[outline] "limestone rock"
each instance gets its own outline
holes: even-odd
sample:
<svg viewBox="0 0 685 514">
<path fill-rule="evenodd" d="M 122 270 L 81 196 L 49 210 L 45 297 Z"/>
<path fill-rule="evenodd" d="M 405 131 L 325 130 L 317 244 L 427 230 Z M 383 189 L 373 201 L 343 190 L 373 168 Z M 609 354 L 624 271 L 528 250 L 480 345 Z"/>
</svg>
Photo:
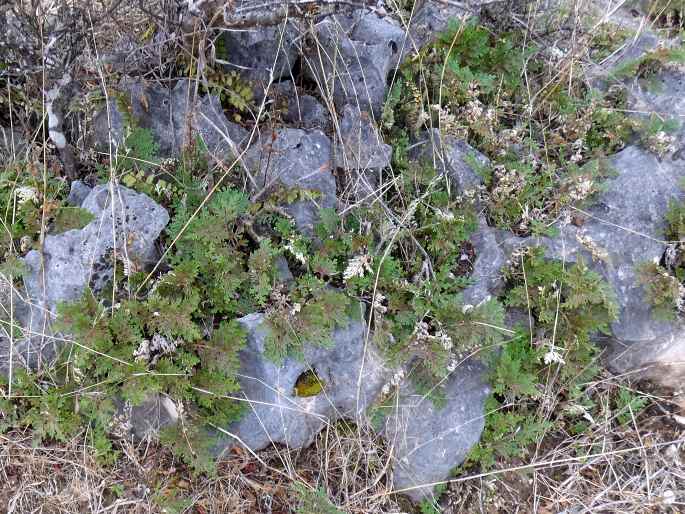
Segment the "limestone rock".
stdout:
<svg viewBox="0 0 685 514">
<path fill-rule="evenodd" d="M 295 124 L 302 128 L 309 129 L 319 129 L 323 131 L 329 130 L 331 125 L 330 116 L 327 109 L 315 98 L 310 95 L 297 95 L 289 100 L 285 121 Z"/>
<path fill-rule="evenodd" d="M 511 236 L 502 241 L 509 250 L 521 245 L 539 244 L 545 246 L 549 257 L 574 262 L 580 253 L 590 266 L 600 273 L 614 289 L 620 309 L 619 319 L 611 325 L 612 334 L 607 343 L 607 361 L 610 368 L 618 372 L 641 370 L 645 376 L 658 376 L 666 366 L 673 369 L 669 377 L 685 376 L 685 369 L 680 363 L 685 362 L 685 324 L 681 321 L 666 321 L 656 318 L 643 288 L 638 281 L 638 268 L 644 263 L 661 260 L 667 247 L 662 238 L 666 227 L 665 215 L 670 200 L 682 200 L 683 194 L 679 184 L 685 176 L 685 168 L 680 161 L 672 159 L 659 159 L 644 149 L 632 146 L 616 154 L 610 162 L 617 175 L 606 182 L 606 192 L 601 193 L 587 210 L 586 220 L 580 227 L 570 224 L 559 226 L 560 234 L 554 238 L 529 238 L 524 240 Z"/>
<path fill-rule="evenodd" d="M 160 430 L 176 423 L 179 418 L 179 414 L 175 404 L 169 397 L 157 394 L 150 394 L 142 403 L 138 405 L 127 408 L 126 407 L 120 408 L 119 412 L 123 412 L 128 418 L 130 422 L 130 433 L 134 439 L 140 441 L 154 438 L 159 434 Z"/>
<path fill-rule="evenodd" d="M 172 90 L 156 84 L 147 84 L 141 80 L 127 78 L 121 82 L 119 88 L 124 98 L 123 103 L 130 105 L 131 114 L 139 127 L 150 129 L 159 147 L 159 156 L 164 157 L 174 157 L 179 155 L 183 147 L 194 141 L 196 136 L 200 136 L 212 158 L 230 160 L 236 156 L 247 137 L 247 133 L 242 127 L 229 121 L 224 114 L 219 99 L 211 95 L 200 98 L 194 105 L 190 100 L 195 90 L 190 81 L 183 80 L 178 82 Z M 93 121 L 94 127 L 94 145 L 104 152 L 110 151 L 110 141 L 114 150 L 122 145 L 124 139 L 125 119 L 118 105 L 122 103 L 111 99 L 107 108 L 96 115 Z"/>
<path fill-rule="evenodd" d="M 317 26 L 317 44 L 306 56 L 305 72 L 318 83 L 323 97 L 332 97 L 337 109 L 341 111 L 346 104 L 356 105 L 361 110 L 369 111 L 376 117 L 380 117 L 387 90 L 387 78 L 390 71 L 397 64 L 401 50 L 400 39 L 404 37 L 404 31 L 388 18 L 374 19 L 364 16 L 355 29 L 355 23 L 359 21 L 360 12 L 351 15 L 327 18 Z"/>
<path fill-rule="evenodd" d="M 490 163 L 485 156 L 462 140 L 450 135 L 442 135 L 438 129 L 432 129 L 423 135 L 414 151 L 413 157 L 419 159 L 425 159 L 432 163 L 438 170 L 450 177 L 455 183 L 460 193 L 476 191 L 482 187 L 484 183 L 483 179 L 474 168 L 474 164 L 486 166 Z"/>
<path fill-rule="evenodd" d="M 221 53 L 226 55 L 217 57 L 228 60 L 223 66 L 229 71 L 238 71 L 245 79 L 256 82 L 256 86 L 263 90 L 269 83 L 272 68 L 273 70 L 273 80 L 289 77 L 297 59 L 299 51 L 297 41 L 299 34 L 299 29 L 291 22 L 285 22 L 275 26 L 250 27 L 243 30 L 235 30 L 223 31 L 221 37 L 224 49 Z"/>
<path fill-rule="evenodd" d="M 416 501 L 432 496 L 433 488 L 420 486 L 446 479 L 453 468 L 462 463 L 472 446 L 478 443 L 485 423 L 484 403 L 491 391 L 485 380 L 485 369 L 479 364 L 467 361 L 458 367 L 445 383 L 446 405 L 435 406 L 429 398 L 416 393 L 408 381 L 401 388 L 396 410 L 386 421 L 385 434 L 395 458 L 393 469 L 393 488 L 397 491 L 412 488 L 403 492 Z"/>
<path fill-rule="evenodd" d="M 466 303 L 475 305 L 499 294 L 504 286 L 504 280 L 501 269 L 506 265 L 506 255 L 497 239 L 497 230 L 488 226 L 485 220 L 481 218 L 476 233 L 472 235 L 470 239 L 475 251 L 475 261 L 470 278 L 474 282 L 463 291 L 463 298 Z"/>
<path fill-rule="evenodd" d="M 115 256 L 141 268 L 156 258 L 155 241 L 169 220 L 166 210 L 146 196 L 121 186 L 111 188 L 108 184 L 93 188 L 81 205 L 94 215 L 95 219 L 83 228 L 45 237 L 42 253 L 34 250 L 28 253 L 24 260 L 28 270 L 24 278 L 26 292 L 17 303 L 15 318 L 24 331 L 25 337 L 13 343 L 14 357 L 21 364 L 33 366 L 52 357 L 62 338 L 54 338 L 50 326 L 59 303 L 78 300 L 87 286 L 99 291 L 112 277 Z M 9 341 L 3 338 L 0 342 L 1 366 L 8 366 Z"/>
<path fill-rule="evenodd" d="M 366 328 L 363 322 L 351 319 L 347 327 L 336 329 L 332 336 L 333 345 L 329 348 L 304 344 L 303 359 L 288 358 L 281 364 L 275 363 L 264 356 L 267 328 L 262 314 L 251 314 L 238 320 L 248 332 L 247 347 L 240 353 L 241 369 L 240 383 L 243 395 L 250 404 L 248 411 L 242 419 L 229 426 L 227 431 L 237 436 L 240 440 L 224 435 L 217 447 L 217 453 L 240 442 L 253 450 L 259 450 L 273 444 L 283 444 L 295 449 L 309 445 L 325 425 L 343 417 L 356 420 L 376 398 L 385 382 L 387 371 L 371 343 L 365 344 Z M 298 396 L 294 388 L 300 375 L 312 369 L 323 385 L 322 392 L 314 396 Z"/>
<path fill-rule="evenodd" d="M 368 112 L 362 112 L 356 106 L 346 105 L 340 123 L 339 141 L 336 145 L 335 160 L 336 167 L 348 170 L 379 170 L 390 166 L 392 147 L 384 143 L 380 133 Z"/>
<path fill-rule="evenodd" d="M 70 206 L 80 207 L 83 203 L 92 190 L 92 188 L 83 182 L 79 180 L 75 180 L 71 183 L 70 192 L 66 201 Z"/>
<path fill-rule="evenodd" d="M 425 0 L 420 6 L 409 21 L 407 42 L 402 51 L 402 61 L 418 52 L 426 46 L 434 42 L 439 36 L 447 30 L 451 21 L 456 21 L 477 14 L 481 7 L 493 3 L 500 2 L 505 6 L 510 2 L 503 2 L 499 0 L 477 0 L 466 2 L 446 2 L 439 0 Z"/>
<path fill-rule="evenodd" d="M 245 156 L 245 163 L 254 181 L 251 185 L 256 194 L 264 189 L 268 191 L 279 186 L 289 189 L 298 189 L 315 193 L 311 199 L 299 200 L 283 207 L 293 217 L 298 228 L 306 233 L 311 234 L 318 219 L 319 208 L 334 208 L 336 204 L 336 185 L 331 166 L 331 145 L 329 139 L 319 130 L 307 131 L 296 129 L 279 129 L 269 134 L 262 134 L 261 140 L 251 146 Z"/>
</svg>

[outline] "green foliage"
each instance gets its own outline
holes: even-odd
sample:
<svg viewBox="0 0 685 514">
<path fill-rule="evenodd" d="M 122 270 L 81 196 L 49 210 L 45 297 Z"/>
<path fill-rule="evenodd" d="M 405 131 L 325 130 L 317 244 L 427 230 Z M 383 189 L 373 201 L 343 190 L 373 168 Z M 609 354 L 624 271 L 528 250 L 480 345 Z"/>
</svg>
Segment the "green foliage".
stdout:
<svg viewBox="0 0 685 514">
<path fill-rule="evenodd" d="M 491 169 L 478 171 L 486 178 L 490 194 L 488 204 L 490 220 L 495 224 L 523 234 L 547 232 L 551 222 L 563 207 L 587 199 L 599 190 L 601 181 L 606 175 L 606 167 L 598 164 L 605 156 L 623 148 L 634 133 L 634 124 L 625 113 L 625 99 L 620 90 L 612 89 L 605 93 L 591 90 L 578 74 L 570 74 L 566 66 L 556 61 L 522 32 L 496 33 L 474 21 L 462 23 L 455 21 L 435 44 L 421 51 L 418 57 L 405 63 L 389 94 L 383 113 L 383 126 L 396 147 L 425 128 L 439 127 L 442 133 L 463 139 L 491 159 Z M 401 164 L 396 157 L 394 165 Z"/>
<path fill-rule="evenodd" d="M 249 111 L 253 103 L 253 84 L 245 80 L 237 70 L 227 71 L 224 65 L 230 63 L 230 59 L 223 37 L 214 39 L 215 61 L 212 65 L 205 64 L 202 69 L 204 80 L 200 81 L 201 92 L 217 96 L 226 110 L 231 111 L 234 121 L 240 122 L 244 113 Z M 199 48 L 196 44 L 192 50 L 192 54 L 187 52 L 179 53 L 177 61 L 182 74 L 188 76 L 198 75 L 198 60 Z"/>
<path fill-rule="evenodd" d="M 336 507 L 328 498 L 326 492 L 321 488 L 313 490 L 301 482 L 294 482 L 292 487 L 300 503 L 299 507 L 294 511 L 298 514 L 342 514 L 343 512 Z"/>
<path fill-rule="evenodd" d="M 214 73 L 210 72 L 208 77 L 209 85 L 209 91 L 220 98 L 222 105 L 226 108 L 239 111 L 233 115 L 234 121 L 241 121 L 242 117 L 239 113 L 248 111 L 252 104 L 253 98 L 253 92 L 252 85 L 246 82 L 237 71 Z"/>
<path fill-rule="evenodd" d="M 131 168 L 146 169 L 153 164 L 158 153 L 159 148 L 150 129 L 138 127 L 134 125 L 130 128 L 130 132 L 126 136 L 124 144 L 124 154 L 121 159 L 117 164 L 123 168 Z"/>
<path fill-rule="evenodd" d="M 3 229 L 0 235 L 0 255 L 4 258 L 19 254 L 23 254 L 32 248 L 40 233 L 44 221 L 47 226 L 56 215 L 60 218 L 64 216 L 64 212 L 60 209 L 60 203 L 66 196 L 68 189 L 63 181 L 56 178 L 49 172 L 45 171 L 45 182 L 43 178 L 43 171 L 32 164 L 26 163 L 15 163 L 5 167 L 0 167 L 0 213 Z"/>
<path fill-rule="evenodd" d="M 542 396 L 543 382 L 553 375 L 561 381 L 560 392 L 573 401 L 582 396 L 582 385 L 592 378 L 598 371 L 595 361 L 597 350 L 591 338 L 595 333 L 607 331 L 610 322 L 616 319 L 618 311 L 614 296 L 607 283 L 587 267 L 579 255 L 575 265 L 546 259 L 542 248 L 530 248 L 508 272 L 509 290 L 505 301 L 508 306 L 524 309 L 529 313 L 533 327 L 524 326 L 491 357 L 491 378 L 493 394 L 486 403 L 486 426 L 480 443 L 472 450 L 467 459 L 467 466 L 478 464 L 484 469 L 492 468 L 499 459 L 519 458 L 525 456 L 530 446 L 540 439 L 560 421 L 540 417 L 539 403 Z"/>
<path fill-rule="evenodd" d="M 592 36 L 591 46 L 589 48 L 591 56 L 596 62 L 601 62 L 618 50 L 627 39 L 633 35 L 630 31 L 620 25 L 607 22 L 595 27 Z"/>
<path fill-rule="evenodd" d="M 77 207 L 62 206 L 58 208 L 55 215 L 53 230 L 56 233 L 60 233 L 74 229 L 80 229 L 84 227 L 94 219 L 94 215 L 87 210 Z"/>
<path fill-rule="evenodd" d="M 437 501 L 426 498 L 419 503 L 419 512 L 422 514 L 441 514 L 441 508 Z M 439 498 L 446 490 L 446 485 L 442 484 L 434 487 L 434 494 L 435 498 Z"/>
<path fill-rule="evenodd" d="M 632 422 L 637 415 L 648 405 L 649 399 L 645 396 L 633 393 L 632 391 L 622 388 L 615 397 L 615 409 L 617 412 L 617 420 L 622 426 Z"/>
<path fill-rule="evenodd" d="M 513 286 L 508 295 L 506 303 L 510 306 L 529 309 L 536 321 L 536 336 L 550 351 L 561 352 L 565 363 L 562 369 L 562 376 L 573 376 L 581 371 L 591 360 L 595 350 L 590 340 L 591 335 L 598 332 L 607 333 L 609 329 L 609 324 L 618 317 L 618 309 L 613 292 L 608 285 L 595 271 L 590 271 L 580 255 L 574 265 L 545 259 L 542 248 L 531 248 L 522 260 L 522 265 L 512 270 L 508 276 Z"/>
<path fill-rule="evenodd" d="M 441 514 L 441 510 L 440 510 L 439 506 L 436 506 L 435 502 L 425 499 L 420 502 L 419 507 L 419 512 L 422 514 Z"/>
<path fill-rule="evenodd" d="M 681 44 L 669 48 L 661 47 L 641 55 L 639 58 L 625 62 L 612 72 L 611 78 L 617 81 L 628 79 L 639 79 L 647 85 L 656 86 L 652 79 L 662 71 L 664 70 L 665 66 L 671 63 L 679 64 L 685 62 L 685 46 Z"/>
<path fill-rule="evenodd" d="M 666 320 L 674 320 L 680 310 L 683 300 L 683 287 L 681 281 L 675 276 L 671 274 L 664 268 L 658 264 L 651 262 L 647 262 L 642 264 L 638 269 L 638 281 L 644 288 L 648 302 L 653 306 L 653 314 L 656 318 Z"/>
</svg>

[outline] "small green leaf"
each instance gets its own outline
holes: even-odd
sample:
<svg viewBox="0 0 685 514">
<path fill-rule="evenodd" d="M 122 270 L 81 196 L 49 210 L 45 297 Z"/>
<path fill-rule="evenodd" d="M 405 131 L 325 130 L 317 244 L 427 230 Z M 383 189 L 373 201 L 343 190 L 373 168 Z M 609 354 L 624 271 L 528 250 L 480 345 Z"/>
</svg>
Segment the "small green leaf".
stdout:
<svg viewBox="0 0 685 514">
<path fill-rule="evenodd" d="M 78 207 L 63 206 L 58 209 L 55 216 L 53 228 L 54 232 L 59 234 L 70 230 L 83 228 L 96 218 L 89 210 Z"/>
</svg>

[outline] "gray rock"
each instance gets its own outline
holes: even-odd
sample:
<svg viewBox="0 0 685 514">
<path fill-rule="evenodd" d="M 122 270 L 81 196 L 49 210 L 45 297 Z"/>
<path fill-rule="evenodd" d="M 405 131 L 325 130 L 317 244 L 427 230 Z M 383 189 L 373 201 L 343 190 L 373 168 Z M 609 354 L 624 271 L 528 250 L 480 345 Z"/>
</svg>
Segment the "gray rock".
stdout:
<svg viewBox="0 0 685 514">
<path fill-rule="evenodd" d="M 408 28 L 408 40 L 403 50 L 402 60 L 406 59 L 408 56 L 416 54 L 423 48 L 436 40 L 439 35 L 447 29 L 451 20 L 458 19 L 471 13 L 464 5 L 443 3 L 438 0 L 427 0 L 418 10 L 411 19 Z"/>
<path fill-rule="evenodd" d="M 50 327 L 59 303 L 78 300 L 88 285 L 95 290 L 102 288 L 111 279 L 113 272 L 113 257 L 115 253 L 119 259 L 124 259 L 141 269 L 156 258 L 155 241 L 169 220 L 167 212 L 148 197 L 121 186 L 111 189 L 108 184 L 95 187 L 82 203 L 82 207 L 90 211 L 96 218 L 84 228 L 45 237 L 42 253 L 34 250 L 28 253 L 24 260 L 28 270 L 23 279 L 26 291 L 18 305 L 15 318 L 24 331 L 25 337 L 20 341 L 15 341 L 13 358 L 23 365 L 34 366 L 52 358 L 62 338 L 54 338 Z M 9 364 L 9 340 L 0 338 L 0 351 L 2 366 L 6 368 Z"/>
<path fill-rule="evenodd" d="M 289 189 L 295 188 L 317 193 L 314 198 L 294 202 L 283 207 L 293 217 L 299 229 L 310 235 L 318 219 L 319 208 L 334 208 L 336 204 L 336 185 L 331 166 L 331 145 L 329 139 L 319 130 L 307 131 L 296 129 L 279 129 L 270 134 L 262 134 L 261 140 L 251 146 L 245 156 L 245 164 L 253 179 L 252 187 L 255 193 L 271 190 L 279 186 Z"/>
<path fill-rule="evenodd" d="M 335 147 L 335 166 L 347 170 L 379 170 L 390 166 L 392 151 L 391 146 L 384 143 L 380 133 L 368 112 L 362 112 L 356 106 L 346 105 L 340 123 L 339 139 Z"/>
<path fill-rule="evenodd" d="M 193 105 L 190 100 L 193 96 L 194 89 L 192 82 L 184 80 L 178 82 L 173 89 L 167 89 L 157 84 L 149 85 L 140 80 L 125 78 L 119 85 L 120 94 L 125 97 L 124 103 L 130 105 L 131 115 L 141 128 L 150 129 L 159 147 L 159 156 L 164 157 L 178 156 L 183 148 L 191 142 L 199 135 L 205 144 L 210 155 L 218 159 L 230 159 L 237 155 L 248 134 L 242 127 L 229 121 L 223 113 L 219 99 L 213 96 L 202 97 Z M 113 151 L 123 143 L 125 126 L 125 119 L 115 100 L 110 100 L 108 107 L 97 114 L 93 121 L 94 129 L 93 144 L 102 151 L 109 152 L 111 142 Z"/>
<path fill-rule="evenodd" d="M 70 192 L 67 198 L 66 202 L 71 206 L 80 207 L 83 203 L 85 199 L 90 193 L 92 190 L 92 188 L 83 182 L 79 180 L 74 180 L 71 184 Z"/>
<path fill-rule="evenodd" d="M 426 46 L 432 43 L 443 33 L 447 30 L 451 21 L 457 21 L 478 14 L 483 6 L 494 3 L 500 3 L 506 8 L 511 4 L 511 0 L 473 0 L 466 2 L 446 2 L 442 0 L 425 0 L 409 20 L 407 31 L 408 35 L 407 41 L 402 50 L 401 60 L 403 61 L 416 54 Z M 538 7 L 538 11 L 543 10 Z"/>
<path fill-rule="evenodd" d="M 329 131 L 332 125 L 330 114 L 326 107 L 323 106 L 319 100 L 312 96 L 307 94 L 301 94 L 292 82 L 288 80 L 273 84 L 271 88 L 271 96 L 276 104 L 277 108 L 284 111 L 283 116 L 284 121 L 293 125 L 297 128 L 310 129 L 319 129 L 325 132 Z"/>
<path fill-rule="evenodd" d="M 646 376 L 659 376 L 665 367 L 673 368 L 669 376 L 685 376 L 685 369 L 676 369 L 679 362 L 685 362 L 685 323 L 678 321 L 673 322 L 656 319 L 643 287 L 638 283 L 638 267 L 644 263 L 661 260 L 666 248 L 663 238 L 669 201 L 684 198 L 679 183 L 685 176 L 685 168 L 682 163 L 672 159 L 660 160 L 645 150 L 631 146 L 614 156 L 610 162 L 618 175 L 607 181 L 606 188 L 586 211 L 589 215 L 581 228 L 571 224 L 559 226 L 560 236 L 553 238 L 529 238 L 525 240 L 509 236 L 502 244 L 509 250 L 521 245 L 538 244 L 545 246 L 549 257 L 574 262 L 579 254 L 584 256 L 585 261 L 605 278 L 615 291 L 620 309 L 619 319 L 611 325 L 612 334 L 607 343 L 607 364 L 615 372 L 640 371 Z"/>
<path fill-rule="evenodd" d="M 355 23 L 361 14 L 357 13 L 349 16 L 340 16 L 328 18 L 317 25 L 317 45 L 306 55 L 305 70 L 309 77 L 316 81 L 324 98 L 332 98 L 337 109 L 341 111 L 346 104 L 358 105 L 359 109 L 371 112 L 375 117 L 380 117 L 387 90 L 387 78 L 390 71 L 398 63 L 401 47 L 397 42 L 402 30 L 387 18 L 372 21 L 367 17 L 355 29 Z M 376 32 L 370 29 L 371 26 L 376 27 Z"/>
<path fill-rule="evenodd" d="M 179 414 L 175 404 L 169 397 L 157 394 L 152 394 L 140 404 L 132 407 L 120 406 L 119 412 L 124 413 L 130 426 L 129 432 L 135 440 L 144 441 L 142 440 L 153 439 L 159 434 L 160 430 L 176 423 L 179 418 Z"/>
<path fill-rule="evenodd" d="M 328 131 L 331 126 L 330 116 L 328 111 L 317 99 L 310 95 L 296 95 L 288 102 L 288 110 L 285 117 L 285 121 L 295 124 L 302 128 L 309 129 L 319 129 L 323 131 Z"/>
<path fill-rule="evenodd" d="M 502 270 L 506 263 L 506 256 L 496 237 L 497 231 L 487 225 L 487 223 L 482 217 L 479 222 L 479 228 L 470 240 L 474 247 L 475 259 L 473 270 L 470 277 L 474 282 L 463 291 L 464 301 L 469 304 L 476 305 L 490 297 L 495 297 L 501 292 L 504 285 Z"/>
<path fill-rule="evenodd" d="M 291 71 L 298 57 L 299 52 L 298 43 L 299 29 L 291 22 L 285 22 L 275 26 L 252 27 L 242 30 L 233 30 L 223 31 L 221 37 L 224 46 L 227 62 L 223 63 L 226 70 L 231 71 L 237 71 L 248 80 L 253 81 L 262 92 L 269 83 L 271 78 L 275 80 L 291 76 Z M 273 77 L 270 76 L 273 68 Z"/>
<path fill-rule="evenodd" d="M 489 160 L 482 154 L 462 140 L 450 135 L 443 136 L 438 129 L 432 129 L 424 135 L 413 151 L 413 157 L 419 159 L 427 159 L 441 172 L 449 176 L 455 183 L 460 193 L 479 190 L 484 184 L 483 177 L 479 175 L 473 167 L 474 162 L 487 167 Z"/>
<path fill-rule="evenodd" d="M 391 68 L 396 68 L 399 64 L 403 49 L 406 44 L 406 30 L 395 20 L 388 16 L 379 16 L 377 13 L 361 10 L 354 13 L 354 21 L 353 28 L 351 32 L 351 38 L 356 41 L 361 41 L 367 43 L 377 43 L 381 42 L 390 48 L 392 57 L 391 64 Z"/>
<path fill-rule="evenodd" d="M 280 365 L 264 357 L 265 339 L 268 333 L 263 314 L 251 314 L 238 320 L 248 332 L 247 347 L 240 353 L 241 369 L 239 379 L 244 397 L 250 404 L 248 412 L 241 420 L 229 426 L 227 431 L 238 437 L 223 436 L 216 448 L 217 453 L 240 443 L 255 451 L 274 444 L 284 444 L 291 448 L 299 448 L 309 445 L 324 426 L 343 417 L 355 420 L 361 417 L 380 392 L 387 377 L 387 371 L 371 343 L 365 345 L 366 328 L 363 322 L 351 319 L 347 327 L 335 330 L 332 336 L 333 344 L 330 348 L 304 344 L 303 359 L 288 358 Z M 300 375 L 313 369 L 323 385 L 323 391 L 316 396 L 302 397 L 296 395 L 294 387 Z"/>
<path fill-rule="evenodd" d="M 141 269 L 156 257 L 154 243 L 169 219 L 167 212 L 148 197 L 122 186 L 110 190 L 109 185 L 99 185 L 83 200 L 82 207 L 94 215 L 95 219 L 84 228 L 46 237 L 44 242 L 42 256 L 36 251 L 31 251 L 24 259 L 31 273 L 24 279 L 29 297 L 41 303 L 53 313 L 58 302 L 77 300 L 88 284 L 96 290 L 111 280 L 113 269 L 112 258 L 115 251 L 121 260 L 126 255 L 136 268 Z M 44 274 L 45 283 L 41 280 Z"/>
<path fill-rule="evenodd" d="M 491 390 L 485 381 L 485 368 L 474 362 L 465 362 L 456 369 L 445 384 L 446 404 L 440 409 L 424 396 L 417 394 L 408 382 L 402 386 L 395 413 L 386 419 L 385 434 L 395 459 L 393 467 L 393 487 L 395 491 L 402 492 L 416 501 L 432 496 L 433 488 L 425 485 L 443 480 L 448 477 L 451 470 L 462 463 L 470 449 L 479 441 L 484 425 L 484 403 Z"/>
</svg>

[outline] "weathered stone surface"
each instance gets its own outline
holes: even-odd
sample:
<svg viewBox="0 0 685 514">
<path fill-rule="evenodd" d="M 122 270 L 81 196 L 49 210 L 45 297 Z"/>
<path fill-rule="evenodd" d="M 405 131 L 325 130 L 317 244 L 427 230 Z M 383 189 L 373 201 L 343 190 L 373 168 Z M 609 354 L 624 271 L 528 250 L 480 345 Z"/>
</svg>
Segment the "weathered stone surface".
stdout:
<svg viewBox="0 0 685 514">
<path fill-rule="evenodd" d="M 488 224 L 482 217 L 479 222 L 479 229 L 471 236 L 470 241 L 474 248 L 475 254 L 475 260 L 470 278 L 474 282 L 463 291 L 464 301 L 468 304 L 476 305 L 490 297 L 495 297 L 500 293 L 504 285 L 502 270 L 506 263 L 506 255 L 496 237 L 497 231 L 487 225 Z"/>
<path fill-rule="evenodd" d="M 148 197 L 121 186 L 110 189 L 110 185 L 101 185 L 93 189 L 82 203 L 82 207 L 94 214 L 96 219 L 83 228 L 45 237 L 42 253 L 34 250 L 28 253 L 24 260 L 28 270 L 24 278 L 26 293 L 21 295 L 22 300 L 17 303 L 15 319 L 24 330 L 24 337 L 13 344 L 13 358 L 20 364 L 33 366 L 52 357 L 61 340 L 53 336 L 50 326 L 55 316 L 58 303 L 78 300 L 88 285 L 96 290 L 111 280 L 115 254 L 119 260 L 127 259 L 141 268 L 156 257 L 154 242 L 169 220 L 167 212 Z M 9 342 L 3 338 L 0 342 L 1 366 L 9 366 Z"/>
<path fill-rule="evenodd" d="M 347 170 L 379 170 L 390 166 L 392 151 L 391 146 L 384 143 L 380 133 L 368 112 L 360 111 L 356 106 L 346 105 L 340 123 L 340 130 L 335 148 L 335 166 Z"/>
<path fill-rule="evenodd" d="M 559 226 L 560 236 L 553 238 L 531 238 L 524 240 L 510 236 L 502 242 L 510 250 L 519 245 L 540 244 L 547 248 L 549 257 L 574 262 L 579 254 L 608 281 L 615 291 L 620 309 L 619 319 L 611 325 L 612 334 L 608 344 L 607 362 L 611 369 L 621 372 L 643 368 L 648 376 L 652 364 L 657 371 L 662 366 L 675 366 L 674 372 L 685 377 L 685 369 L 679 363 L 685 362 L 685 324 L 681 321 L 673 322 L 656 319 L 643 287 L 638 283 L 638 269 L 641 264 L 661 259 L 666 249 L 663 238 L 669 201 L 684 198 L 679 183 L 685 176 L 685 161 L 667 158 L 661 161 L 644 149 L 632 146 L 613 156 L 611 164 L 618 174 L 606 182 L 606 191 L 599 195 L 587 210 L 588 217 L 581 227 L 570 224 Z"/>
<path fill-rule="evenodd" d="M 238 320 L 248 332 L 247 347 L 240 353 L 241 369 L 240 383 L 243 395 L 250 404 L 248 411 L 242 419 L 228 427 L 227 431 L 235 435 L 238 439 L 225 435 L 215 449 L 219 452 L 240 442 L 253 450 L 261 449 L 273 444 L 284 444 L 292 448 L 308 446 L 325 425 L 343 417 L 356 420 L 374 400 L 380 392 L 387 377 L 387 371 L 371 343 L 365 345 L 366 328 L 363 322 L 351 319 L 347 327 L 335 330 L 332 336 L 333 345 L 329 348 L 304 344 L 303 359 L 288 358 L 280 365 L 264 357 L 266 331 L 263 314 L 251 314 Z M 302 397 L 296 395 L 294 388 L 299 376 L 312 369 L 323 384 L 323 391 L 316 396 Z"/>
<path fill-rule="evenodd" d="M 329 139 L 319 130 L 307 131 L 296 129 L 280 129 L 268 134 L 262 134 L 261 140 L 251 146 L 245 156 L 245 163 L 254 181 L 251 185 L 256 194 L 263 190 L 269 191 L 279 186 L 289 189 L 297 189 L 314 192 L 313 199 L 299 200 L 283 207 L 293 217 L 299 229 L 311 235 L 318 218 L 319 208 L 334 208 L 336 204 L 336 186 L 331 164 L 331 145 Z"/>
<path fill-rule="evenodd" d="M 52 313 L 58 302 L 78 299 L 86 286 L 101 286 L 111 279 L 113 252 L 122 260 L 125 255 L 140 268 L 155 258 L 154 243 L 169 219 L 167 211 L 146 196 L 121 186 L 110 189 L 109 184 L 95 187 L 82 203 L 82 207 L 95 215 L 95 219 L 81 230 L 71 230 L 61 234 L 47 236 L 44 242 L 42 259 L 38 251 L 29 252 L 25 259 L 30 271 L 25 281 L 29 296 L 39 301 Z"/>
<path fill-rule="evenodd" d="M 462 463 L 471 447 L 479 441 L 484 425 L 484 403 L 491 390 L 485 381 L 485 369 L 479 364 L 467 361 L 460 365 L 445 383 L 446 405 L 437 407 L 427 398 L 415 392 L 408 381 L 401 388 L 396 410 L 386 421 L 385 434 L 395 459 L 393 467 L 393 486 L 396 491 L 413 488 L 404 492 L 415 501 L 431 496 L 434 488 L 421 486 L 446 479 L 453 468 Z"/>
<path fill-rule="evenodd" d="M 175 404 L 169 397 L 157 394 L 152 394 L 140 404 L 132 407 L 126 406 L 121 406 L 119 412 L 125 416 L 130 424 L 129 433 L 137 440 L 154 439 L 159 433 L 164 428 L 177 423 L 179 418 L 179 414 Z"/>
<path fill-rule="evenodd" d="M 394 68 L 399 65 L 400 58 L 404 47 L 406 43 L 406 30 L 395 20 L 388 16 L 380 16 L 376 13 L 363 10 L 355 12 L 352 16 L 354 21 L 351 36 L 352 40 L 370 43 L 382 43 L 389 47 L 391 51 L 391 67 Z"/>
<path fill-rule="evenodd" d="M 423 136 L 414 150 L 413 156 L 418 159 L 426 159 L 434 165 L 436 169 L 449 176 L 455 183 L 460 193 L 464 193 L 470 191 L 474 192 L 479 190 L 484 184 L 482 176 L 478 175 L 472 164 L 477 163 L 486 167 L 490 161 L 485 156 L 462 140 L 450 135 L 444 135 L 444 137 L 437 128 L 429 131 Z"/>
<path fill-rule="evenodd" d="M 66 200 L 69 205 L 77 207 L 80 207 L 86 198 L 92 190 L 92 188 L 80 180 L 76 180 L 71 183 L 70 192 Z"/>
<path fill-rule="evenodd" d="M 302 128 L 309 129 L 318 129 L 325 131 L 330 130 L 331 122 L 329 112 L 317 99 L 310 95 L 297 95 L 288 102 L 288 110 L 285 117 L 286 121 L 297 125 Z"/>
<path fill-rule="evenodd" d="M 142 81 L 128 78 L 121 82 L 119 88 L 124 98 L 123 103 L 130 105 L 132 115 L 140 127 L 150 129 L 159 147 L 159 155 L 165 157 L 178 156 L 183 148 L 199 135 L 205 144 L 211 156 L 228 160 L 235 156 L 247 138 L 247 133 L 242 127 L 229 121 L 224 115 L 219 99 L 211 95 L 199 98 L 194 107 L 190 101 L 194 93 L 194 87 L 190 81 L 180 80 L 172 90 L 156 84 L 147 84 Z M 109 100 L 109 113 L 104 109 L 93 119 L 94 143 L 101 151 L 109 152 L 111 143 L 113 151 L 123 143 L 125 123 L 124 118 L 115 100 Z"/>
<path fill-rule="evenodd" d="M 305 71 L 319 86 L 323 97 L 332 97 L 337 109 L 341 111 L 346 104 L 358 105 L 359 109 L 372 112 L 375 117 L 380 116 L 387 89 L 387 75 L 398 61 L 401 49 L 397 42 L 399 37 L 404 37 L 402 29 L 387 18 L 373 20 L 365 16 L 362 20 L 367 20 L 355 27 L 355 23 L 360 15 L 356 13 L 349 16 L 340 16 L 327 18 L 317 26 L 317 44 L 306 57 Z M 375 26 L 375 31 L 368 27 Z"/>
<path fill-rule="evenodd" d="M 285 22 L 275 26 L 254 27 L 241 30 L 224 31 L 221 37 L 224 47 L 221 58 L 225 55 L 224 67 L 229 71 L 237 71 L 248 80 L 255 81 L 257 86 L 263 89 L 268 85 L 271 77 L 271 72 L 273 68 L 273 80 L 289 77 L 298 57 L 299 50 L 297 42 L 299 30 L 292 22 Z"/>
<path fill-rule="evenodd" d="M 332 122 L 330 114 L 327 108 L 316 98 L 308 94 L 303 94 L 298 91 L 292 81 L 287 80 L 273 84 L 270 90 L 270 95 L 276 104 L 276 108 L 283 112 L 283 119 L 286 123 L 291 124 L 296 128 L 309 129 L 318 129 L 324 132 L 328 132 L 332 126 Z"/>
</svg>

